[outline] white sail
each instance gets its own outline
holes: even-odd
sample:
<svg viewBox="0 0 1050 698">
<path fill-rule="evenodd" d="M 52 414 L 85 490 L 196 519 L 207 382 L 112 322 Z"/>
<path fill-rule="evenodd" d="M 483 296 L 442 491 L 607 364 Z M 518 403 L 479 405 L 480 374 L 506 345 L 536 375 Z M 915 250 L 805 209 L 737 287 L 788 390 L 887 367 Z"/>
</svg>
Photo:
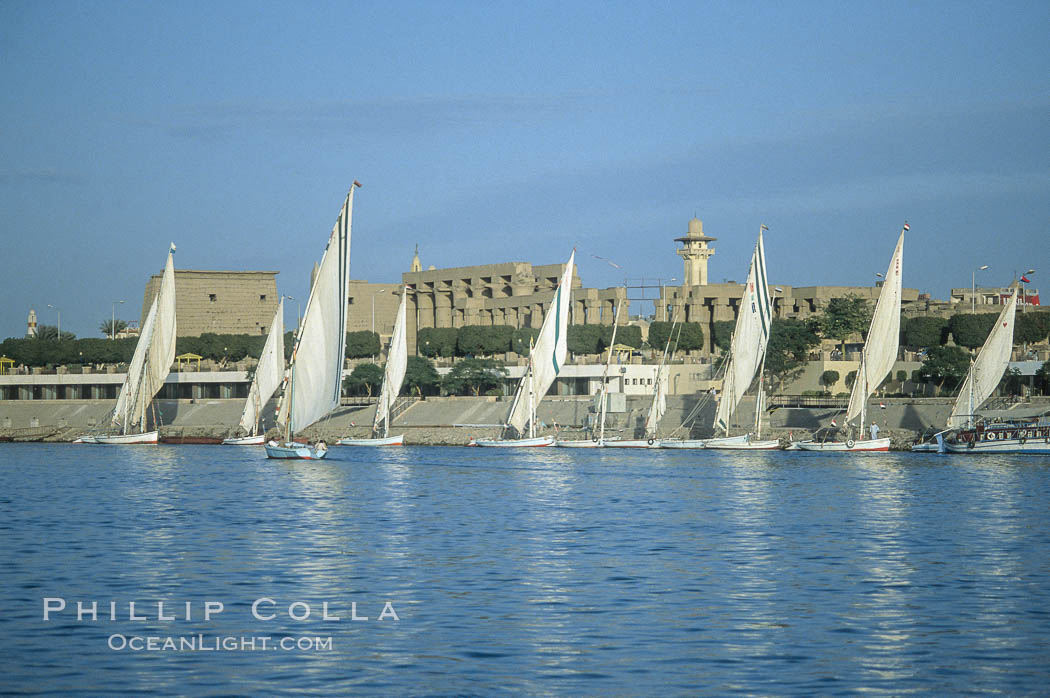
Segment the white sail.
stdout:
<svg viewBox="0 0 1050 698">
<path fill-rule="evenodd" d="M 282 382 L 285 370 L 284 347 L 283 297 L 280 301 L 260 356 L 239 423 L 241 428 L 248 433 L 254 435 L 262 409 L 270 399 Z"/>
<path fill-rule="evenodd" d="M 863 350 L 860 369 L 853 385 L 845 421 L 849 421 L 862 414 L 861 422 L 863 427 L 863 412 L 866 401 L 889 373 L 897 357 L 899 345 L 900 317 L 902 286 L 902 261 L 905 227 L 901 233 L 888 267 Z"/>
<path fill-rule="evenodd" d="M 567 332 L 575 249 L 567 263 L 551 304 L 547 311 L 538 337 L 529 357 L 529 368 L 520 382 L 507 419 L 507 424 L 514 427 L 521 435 L 532 418 L 532 412 L 536 403 L 545 395 L 560 371 L 567 354 Z M 530 400 L 530 377 L 532 396 Z"/>
<path fill-rule="evenodd" d="M 397 399 L 403 383 L 407 368 L 406 313 L 407 286 L 403 290 L 395 322 L 387 359 L 381 391 L 377 407 L 373 430 L 377 432 L 382 423 L 385 436 L 389 431 L 390 411 Z"/>
<path fill-rule="evenodd" d="M 757 373 L 765 355 L 771 325 L 772 307 L 766 273 L 763 237 L 760 229 L 740 303 L 727 366 L 713 428 L 727 433 L 731 416 Z"/>
<path fill-rule="evenodd" d="M 289 379 L 277 422 L 291 433 L 309 426 L 339 405 L 345 350 L 353 198 L 355 183 L 348 192 L 316 273 L 292 356 Z"/>
<path fill-rule="evenodd" d="M 175 356 L 176 326 L 173 254 L 176 248 L 172 243 L 166 262 L 158 292 L 152 302 L 144 324 L 113 414 L 112 421 L 121 428 L 122 433 L 129 433 L 134 424 L 138 426 L 139 431 L 145 431 L 149 407 L 154 397 L 163 385 Z"/>
<path fill-rule="evenodd" d="M 960 428 L 967 425 L 976 409 L 989 397 L 998 385 L 1009 363 L 1013 344 L 1017 293 L 1016 287 L 1010 300 L 1006 303 L 989 335 L 971 366 L 957 398 L 947 424 L 948 428 Z"/>
<path fill-rule="evenodd" d="M 658 368 L 654 386 L 654 390 L 652 400 L 645 424 L 645 432 L 647 436 L 655 437 L 657 432 L 658 425 L 666 411 L 666 405 L 668 378 L 664 370 L 663 361 Z"/>
</svg>

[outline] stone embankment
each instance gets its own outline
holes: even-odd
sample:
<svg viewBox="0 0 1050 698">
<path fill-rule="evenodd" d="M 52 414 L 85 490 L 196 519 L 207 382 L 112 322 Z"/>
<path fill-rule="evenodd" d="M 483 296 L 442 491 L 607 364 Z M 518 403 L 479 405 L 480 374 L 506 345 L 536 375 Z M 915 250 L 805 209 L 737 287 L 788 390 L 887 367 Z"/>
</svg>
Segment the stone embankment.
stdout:
<svg viewBox="0 0 1050 698">
<path fill-rule="evenodd" d="M 472 438 L 496 438 L 510 403 L 507 398 L 477 397 L 446 397 L 399 401 L 391 433 L 404 434 L 406 445 L 464 445 Z M 0 441 L 67 442 L 107 426 L 112 401 L 69 400 L 55 401 L 0 401 Z M 232 434 L 243 405 L 241 400 L 159 401 L 162 423 L 160 439 L 171 443 L 215 443 Z M 872 401 L 867 420 L 878 423 L 881 437 L 891 437 L 894 449 L 906 449 L 923 435 L 941 428 L 950 413 L 952 400 L 947 398 L 925 399 L 891 399 Z M 842 407 L 781 407 L 764 415 L 762 435 L 787 441 L 810 438 L 816 430 L 830 426 L 833 420 L 842 423 Z M 594 417 L 591 398 L 547 397 L 539 406 L 540 434 L 571 438 L 589 438 Z M 342 437 L 364 438 L 370 435 L 374 406 L 350 406 L 337 409 L 333 414 L 297 435 L 310 440 L 322 438 L 331 443 Z M 671 396 L 661 425 L 660 437 L 686 437 L 686 431 L 677 427 L 688 418 L 695 419 L 694 438 L 708 436 L 714 416 L 714 405 L 693 397 Z M 626 411 L 608 414 L 606 433 L 610 437 L 633 438 L 643 426 L 650 402 L 646 397 L 630 397 Z M 734 419 L 733 434 L 749 430 L 753 420 L 753 401 L 745 400 Z M 277 438 L 271 406 L 263 422 Z"/>
</svg>

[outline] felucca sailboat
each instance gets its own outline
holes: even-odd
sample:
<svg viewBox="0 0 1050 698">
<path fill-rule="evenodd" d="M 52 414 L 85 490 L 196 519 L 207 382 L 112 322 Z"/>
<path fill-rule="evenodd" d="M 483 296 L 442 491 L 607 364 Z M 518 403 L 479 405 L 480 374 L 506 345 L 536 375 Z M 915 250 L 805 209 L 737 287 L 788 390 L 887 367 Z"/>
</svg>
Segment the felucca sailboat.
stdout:
<svg viewBox="0 0 1050 698">
<path fill-rule="evenodd" d="M 176 311 L 173 259 L 175 244 L 171 243 L 158 293 L 154 298 L 140 332 L 139 339 L 111 419 L 113 425 L 119 428 L 119 434 L 80 438 L 87 443 L 92 439 L 101 444 L 157 444 L 159 420 L 155 408 L 151 410 L 152 400 L 165 382 L 175 357 L 176 329 Z M 153 412 L 153 430 L 148 430 L 150 411 Z"/>
<path fill-rule="evenodd" d="M 246 436 L 223 439 L 223 445 L 259 445 L 264 443 L 265 435 L 258 430 L 263 409 L 283 380 L 285 371 L 284 346 L 283 296 L 279 303 L 256 368 L 238 427 L 246 432 Z"/>
<path fill-rule="evenodd" d="M 572 251 L 544 319 L 539 335 L 530 352 L 526 371 L 519 383 L 504 426 L 504 435 L 513 433 L 517 438 L 483 439 L 472 440 L 471 445 L 490 447 L 539 447 L 552 446 L 555 438 L 548 436 L 536 436 L 536 407 L 558 376 L 567 354 L 567 332 L 575 250 Z"/>
<path fill-rule="evenodd" d="M 296 431 L 306 428 L 339 406 L 345 349 L 350 260 L 351 230 L 354 188 L 362 186 L 355 180 L 347 195 L 318 267 L 294 345 L 288 379 L 276 422 L 285 430 L 285 442 L 281 444 L 270 442 L 264 445 L 268 458 L 289 459 L 317 459 L 326 457 L 327 447 L 323 440 L 312 447 L 292 441 Z"/>
<path fill-rule="evenodd" d="M 605 447 L 626 448 L 659 448 L 659 444 L 656 440 L 659 423 L 666 411 L 667 385 L 667 376 L 665 372 L 665 366 L 667 362 L 671 343 L 674 336 L 677 323 L 677 311 L 672 324 L 661 360 L 658 365 L 653 388 L 652 398 L 644 427 L 644 436 L 640 439 L 623 439 L 611 440 L 605 443 Z"/>
<path fill-rule="evenodd" d="M 392 418 L 391 413 L 403 383 L 407 368 L 406 311 L 407 287 L 403 287 L 384 373 L 384 377 L 376 410 L 371 438 L 361 439 L 342 438 L 336 444 L 352 446 L 383 446 L 404 444 L 404 434 L 390 436 L 389 431 Z"/>
<path fill-rule="evenodd" d="M 611 364 L 612 355 L 614 350 L 620 306 L 618 303 L 614 315 L 612 331 L 608 349 L 607 360 L 603 371 L 601 384 L 597 397 L 596 410 L 598 426 L 598 433 L 589 440 L 584 439 L 576 440 L 556 440 L 554 445 L 558 447 L 587 448 L 606 446 L 604 435 L 608 397 L 608 376 Z"/>
<path fill-rule="evenodd" d="M 866 401 L 875 391 L 889 373 L 897 357 L 899 346 L 900 316 L 902 285 L 902 265 L 904 234 L 910 229 L 906 222 L 903 227 L 887 270 L 862 353 L 860 366 L 851 392 L 844 424 L 851 430 L 846 441 L 811 440 L 795 442 L 800 449 L 814 451 L 889 451 L 890 438 L 863 438 L 866 418 Z M 850 423 L 859 418 L 855 433 Z"/>
</svg>

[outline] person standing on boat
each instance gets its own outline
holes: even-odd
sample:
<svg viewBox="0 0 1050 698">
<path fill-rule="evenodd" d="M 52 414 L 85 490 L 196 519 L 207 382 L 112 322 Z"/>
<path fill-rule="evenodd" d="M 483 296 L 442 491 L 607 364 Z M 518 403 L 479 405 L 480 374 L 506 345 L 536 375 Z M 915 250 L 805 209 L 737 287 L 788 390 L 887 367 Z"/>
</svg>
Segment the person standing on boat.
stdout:
<svg viewBox="0 0 1050 698">
<path fill-rule="evenodd" d="M 873 421 L 870 426 L 871 439 L 874 440 L 878 438 L 879 427 L 877 423 Z"/>
</svg>

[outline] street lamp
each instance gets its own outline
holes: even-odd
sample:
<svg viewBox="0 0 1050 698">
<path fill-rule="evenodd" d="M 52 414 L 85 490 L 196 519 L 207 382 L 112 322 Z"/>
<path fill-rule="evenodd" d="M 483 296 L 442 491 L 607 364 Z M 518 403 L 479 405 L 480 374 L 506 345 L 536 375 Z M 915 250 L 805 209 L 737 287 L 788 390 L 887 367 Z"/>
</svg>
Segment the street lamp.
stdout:
<svg viewBox="0 0 1050 698">
<path fill-rule="evenodd" d="M 1025 271 L 1021 278 L 1022 286 L 1021 285 L 1022 293 L 1022 312 L 1025 312 L 1028 301 L 1028 296 L 1026 288 L 1023 284 L 1031 282 L 1026 278 L 1029 275 L 1034 274 L 1036 270 L 1034 269 L 1030 269 Z"/>
<path fill-rule="evenodd" d="M 60 309 L 50 303 L 46 306 L 49 308 L 55 309 L 57 314 L 57 340 L 60 341 L 61 339 L 61 318 Z"/>
<path fill-rule="evenodd" d="M 972 275 L 972 292 L 971 297 L 972 307 L 971 314 L 975 314 L 975 299 L 976 295 L 975 278 L 976 271 L 981 271 L 989 269 L 988 265 L 983 265 L 973 270 Z"/>
<path fill-rule="evenodd" d="M 119 303 L 120 304 L 124 304 L 125 302 L 123 299 L 118 301 L 113 301 L 111 309 L 111 341 L 115 339 L 115 305 Z"/>
<path fill-rule="evenodd" d="M 298 332 L 301 321 L 301 302 L 296 299 L 296 298 L 289 295 L 282 295 L 282 299 L 286 299 L 298 302 L 297 303 L 297 320 L 296 331 Z"/>
<path fill-rule="evenodd" d="M 665 322 L 670 312 L 671 303 L 666 303 L 666 285 L 668 284 L 661 280 L 661 299 L 664 303 L 665 315 Z M 668 279 L 667 278 L 666 282 L 676 282 L 678 278 L 672 277 Z"/>
</svg>

